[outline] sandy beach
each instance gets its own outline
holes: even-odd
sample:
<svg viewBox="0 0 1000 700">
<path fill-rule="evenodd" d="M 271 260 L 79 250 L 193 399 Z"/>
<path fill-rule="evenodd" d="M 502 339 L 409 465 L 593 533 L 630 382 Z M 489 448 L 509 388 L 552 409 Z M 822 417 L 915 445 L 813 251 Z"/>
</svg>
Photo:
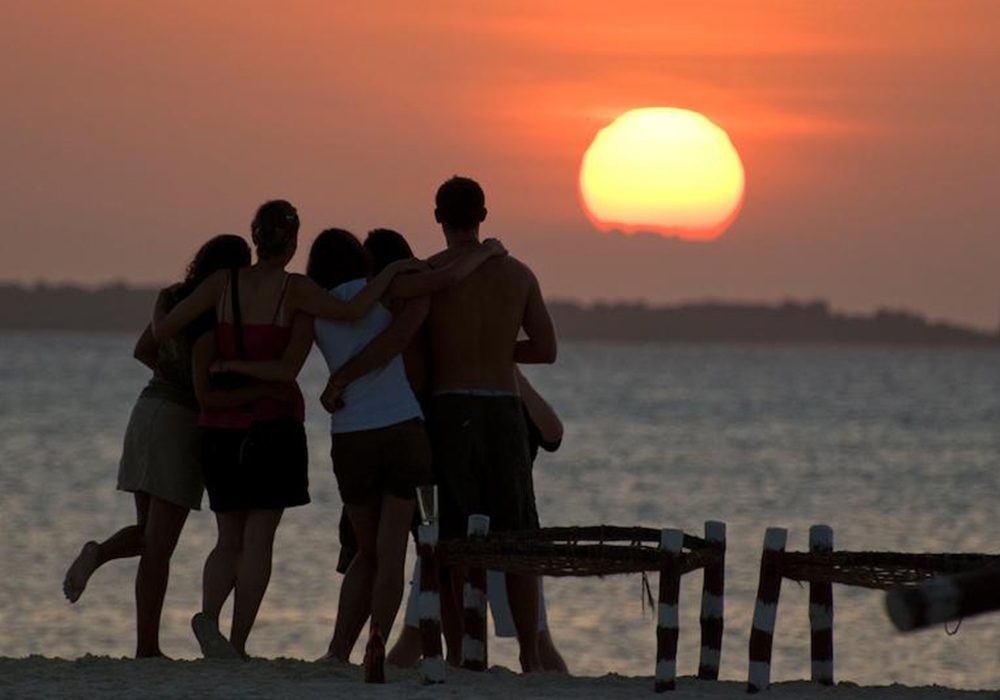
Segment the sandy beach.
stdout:
<svg viewBox="0 0 1000 700">
<path fill-rule="evenodd" d="M 570 677 L 551 674 L 524 676 L 495 665 L 487 675 L 451 669 L 446 683 L 439 686 L 421 686 L 418 671 L 387 668 L 388 684 L 381 686 L 363 684 L 361 666 L 287 659 L 255 659 L 248 663 L 165 660 L 136 660 L 89 656 L 74 660 L 30 656 L 25 658 L 0 658 L 0 698 L 75 698 L 80 700 L 113 699 L 133 697 L 164 699 L 197 698 L 312 699 L 337 697 L 421 700 L 425 698 L 461 698 L 471 700 L 496 700 L 510 698 L 545 700 L 593 698 L 622 700 L 655 695 L 651 677 L 629 677 L 611 674 L 600 677 Z M 943 700 L 999 697 L 996 691 L 957 690 L 939 686 L 911 687 L 900 685 L 866 687 L 843 681 L 831 689 L 803 681 L 777 683 L 759 697 L 777 700 L 796 700 L 819 697 L 840 700 Z M 679 679 L 677 691 L 661 696 L 675 700 L 746 697 L 744 683 L 735 681 L 711 682 L 686 677 Z"/>
</svg>

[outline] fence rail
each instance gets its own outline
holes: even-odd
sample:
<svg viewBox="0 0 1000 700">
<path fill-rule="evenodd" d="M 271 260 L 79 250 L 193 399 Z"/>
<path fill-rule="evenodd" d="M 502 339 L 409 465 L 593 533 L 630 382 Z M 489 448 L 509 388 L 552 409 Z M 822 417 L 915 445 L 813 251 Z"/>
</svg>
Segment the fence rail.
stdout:
<svg viewBox="0 0 1000 700">
<path fill-rule="evenodd" d="M 747 691 L 753 693 L 769 688 L 771 656 L 781 583 L 784 578 L 810 583 L 811 672 L 813 682 L 832 685 L 834 681 L 833 628 L 834 612 L 832 584 L 895 591 L 895 602 L 890 604 L 890 611 L 910 606 L 919 611 L 911 614 L 924 625 L 927 618 L 935 621 L 958 618 L 960 594 L 952 594 L 951 609 L 943 602 L 942 590 L 958 590 L 946 577 L 953 577 L 974 591 L 961 609 L 984 609 L 993 604 L 1000 609 L 1000 555 L 969 553 L 907 553 L 876 551 L 833 551 L 833 530 L 827 525 L 815 525 L 810 530 L 810 550 L 806 552 L 786 552 L 787 529 L 768 528 L 761 560 L 759 589 L 750 641 Z M 992 571 L 995 578 L 983 579 L 977 574 L 985 570 Z M 955 614 L 942 617 L 944 611 L 953 609 Z M 995 582 L 993 590 L 986 592 L 991 580 Z M 905 613 L 899 611 L 900 619 L 905 620 Z M 924 595 L 913 593 L 914 589 L 923 591 Z"/>
<path fill-rule="evenodd" d="M 469 570 L 468 582 L 463 592 L 465 633 L 462 646 L 462 666 L 476 671 L 488 668 L 486 642 L 485 570 L 494 570 L 512 574 L 544 576 L 602 576 L 659 571 L 659 598 L 657 606 L 655 689 L 658 693 L 676 688 L 676 657 L 679 634 L 679 592 L 681 576 L 703 568 L 704 574 L 701 613 L 701 653 L 698 677 L 717 681 L 720 663 L 724 616 L 725 523 L 710 521 L 705 524 L 705 537 L 698 537 L 676 530 L 603 525 L 590 527 L 554 527 L 526 532 L 488 534 L 488 517 L 473 514 L 469 521 L 468 538 L 437 542 L 437 527 L 421 526 L 418 540 L 422 571 L 420 592 L 424 680 L 429 683 L 443 682 L 444 674 L 440 659 L 440 568 L 463 567 Z"/>
</svg>

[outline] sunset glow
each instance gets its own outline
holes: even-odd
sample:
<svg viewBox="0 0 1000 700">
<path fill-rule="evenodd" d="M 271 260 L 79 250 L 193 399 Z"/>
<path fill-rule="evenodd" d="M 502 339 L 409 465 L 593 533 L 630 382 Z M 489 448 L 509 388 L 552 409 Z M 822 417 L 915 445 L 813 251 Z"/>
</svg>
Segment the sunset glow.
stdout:
<svg viewBox="0 0 1000 700">
<path fill-rule="evenodd" d="M 649 108 L 629 111 L 599 132 L 585 154 L 580 173 L 580 192 L 590 219 L 602 230 L 619 230 L 626 233 L 644 231 L 691 240 L 710 240 L 716 238 L 735 220 L 743 200 L 745 177 L 742 163 L 726 132 L 697 112 L 671 108 Z"/>
</svg>

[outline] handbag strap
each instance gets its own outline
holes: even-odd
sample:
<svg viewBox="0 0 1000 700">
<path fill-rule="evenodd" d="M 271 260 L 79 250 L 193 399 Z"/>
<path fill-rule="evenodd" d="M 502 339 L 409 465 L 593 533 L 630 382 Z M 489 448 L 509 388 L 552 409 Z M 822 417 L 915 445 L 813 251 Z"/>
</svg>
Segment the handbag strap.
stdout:
<svg viewBox="0 0 1000 700">
<path fill-rule="evenodd" d="M 231 293 L 231 304 L 233 312 L 237 358 L 241 360 L 245 359 L 244 336 L 241 311 L 239 301 L 239 268 L 231 268 L 231 281 L 230 285 Z"/>
</svg>

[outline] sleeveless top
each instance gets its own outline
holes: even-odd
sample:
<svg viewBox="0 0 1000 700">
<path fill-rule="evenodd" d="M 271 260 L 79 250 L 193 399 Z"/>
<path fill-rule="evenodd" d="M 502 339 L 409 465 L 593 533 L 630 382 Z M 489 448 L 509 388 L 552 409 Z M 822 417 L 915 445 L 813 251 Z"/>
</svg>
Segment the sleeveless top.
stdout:
<svg viewBox="0 0 1000 700">
<path fill-rule="evenodd" d="M 194 392 L 192 374 L 192 339 L 190 333 L 180 333 L 159 344 L 152 377 L 140 394 L 140 398 L 150 398 L 166 400 L 197 411 L 198 405 Z M 166 299 L 166 311 L 172 309 L 180 300 L 181 285 L 174 285 L 162 291 Z"/>
<path fill-rule="evenodd" d="M 244 358 L 238 358 L 235 323 L 225 320 L 225 304 L 223 300 L 222 320 L 216 325 L 216 342 L 217 358 L 224 360 L 271 361 L 281 358 L 291 338 L 291 327 L 277 324 L 289 278 L 287 274 L 271 322 L 267 324 L 242 324 L 244 341 Z M 290 403 L 282 402 L 267 398 L 257 400 L 248 405 L 221 410 L 201 410 L 199 425 L 206 427 L 243 429 L 249 427 L 255 422 L 268 421 L 286 417 L 291 417 L 300 422 L 304 422 L 305 409 L 303 397 L 296 383 L 295 401 Z M 225 300 L 229 293 L 228 282 L 222 299 Z M 248 377 L 248 382 L 257 381 Z"/>
<path fill-rule="evenodd" d="M 422 412 L 406 376 L 402 354 L 393 357 L 388 364 L 365 375 L 348 385 L 343 395 L 344 407 L 331 415 L 331 432 L 335 434 L 382 428 L 415 418 L 422 418 Z M 315 341 L 323 354 L 332 374 L 389 326 L 393 318 L 392 313 L 378 302 L 364 317 L 354 322 L 342 322 L 316 319 L 314 323 Z M 346 301 L 351 299 L 367 285 L 367 280 L 362 277 L 337 286 L 330 293 Z"/>
</svg>

